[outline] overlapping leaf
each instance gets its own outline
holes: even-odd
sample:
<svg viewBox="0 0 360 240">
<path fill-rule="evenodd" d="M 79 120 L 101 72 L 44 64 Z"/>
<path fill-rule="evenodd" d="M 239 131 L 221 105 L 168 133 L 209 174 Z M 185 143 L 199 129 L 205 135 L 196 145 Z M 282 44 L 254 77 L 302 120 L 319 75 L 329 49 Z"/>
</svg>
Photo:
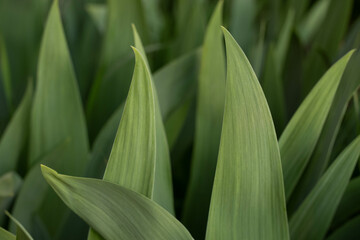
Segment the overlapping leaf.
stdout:
<svg viewBox="0 0 360 240">
<path fill-rule="evenodd" d="M 337 207 L 345 190 L 360 155 L 360 137 L 358 137 L 343 151 L 329 168 L 316 185 L 302 204 L 291 218 L 289 224 L 291 236 L 291 239 L 323 239 L 334 215 Z"/>
<path fill-rule="evenodd" d="M 306 166 L 320 136 L 320 134 L 331 106 L 337 89 L 346 66 L 353 52 L 353 50 L 343 57 L 328 70 L 309 94 L 298 109 L 286 127 L 279 140 L 279 144 L 281 155 L 284 179 L 286 197 L 288 200 Z"/>
<path fill-rule="evenodd" d="M 226 44 L 227 62 L 226 97 L 222 132 L 217 166 L 210 208 L 206 239 L 289 239 L 280 156 L 276 135 L 270 112 L 264 95 L 254 72 L 245 55 L 230 34 L 224 30 Z"/>
<path fill-rule="evenodd" d="M 120 186 L 102 180 L 72 177 L 59 174 L 49 168 L 42 166 L 42 170 L 44 177 L 66 204 L 106 239 L 110 240 L 127 239 L 193 239 L 188 232 L 172 215 L 155 203 L 142 195 Z"/>
<path fill-rule="evenodd" d="M 194 150 L 192 161 L 189 185 L 184 207 L 183 220 L 186 227 L 191 231 L 195 238 L 203 238 L 205 234 L 207 218 L 210 202 L 213 179 L 214 178 L 219 146 L 225 98 L 225 60 L 222 35 L 220 27 L 222 24 L 223 1 L 220 1 L 215 9 L 208 26 L 202 50 L 201 66 L 199 74 L 197 100 L 196 119 Z"/>
</svg>

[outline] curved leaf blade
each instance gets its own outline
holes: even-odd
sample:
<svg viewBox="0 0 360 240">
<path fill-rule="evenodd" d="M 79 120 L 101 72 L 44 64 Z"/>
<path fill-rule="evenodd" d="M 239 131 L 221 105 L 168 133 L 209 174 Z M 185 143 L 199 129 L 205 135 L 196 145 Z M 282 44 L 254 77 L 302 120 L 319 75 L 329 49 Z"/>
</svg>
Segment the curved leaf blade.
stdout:
<svg viewBox="0 0 360 240">
<path fill-rule="evenodd" d="M 319 81 L 302 103 L 286 127 L 279 140 L 279 145 L 281 154 L 285 188 L 286 198 L 288 201 L 309 160 L 319 138 L 327 116 L 334 98 L 337 89 L 346 66 L 353 52 L 352 50 L 332 66 Z"/>
<path fill-rule="evenodd" d="M 227 63 L 226 96 L 223 124 L 218 160 L 210 208 L 206 239 L 289 239 L 281 165 L 280 155 L 275 131 L 270 112 L 264 95 L 254 72 L 246 57 L 229 32 L 223 29 L 226 43 Z"/>
<path fill-rule="evenodd" d="M 141 195 L 126 188 L 102 180 L 85 178 L 72 177 L 59 174 L 43 165 L 42 168 L 43 176 L 55 191 L 68 206 L 106 239 L 169 239 L 193 239 L 188 232 L 173 216 L 154 202 Z"/>
<path fill-rule="evenodd" d="M 16 224 L 17 228 L 16 235 L 16 239 L 19 240 L 33 240 L 33 238 L 31 236 L 18 220 L 14 218 L 11 214 L 6 211 L 6 215 Z"/>
<path fill-rule="evenodd" d="M 345 191 L 352 173 L 353 172 L 360 154 L 360 135 L 340 154 L 319 181 L 295 213 L 291 218 L 289 223 L 291 239 L 315 239 L 313 240 L 323 239 L 334 215 L 337 207 Z"/>
</svg>

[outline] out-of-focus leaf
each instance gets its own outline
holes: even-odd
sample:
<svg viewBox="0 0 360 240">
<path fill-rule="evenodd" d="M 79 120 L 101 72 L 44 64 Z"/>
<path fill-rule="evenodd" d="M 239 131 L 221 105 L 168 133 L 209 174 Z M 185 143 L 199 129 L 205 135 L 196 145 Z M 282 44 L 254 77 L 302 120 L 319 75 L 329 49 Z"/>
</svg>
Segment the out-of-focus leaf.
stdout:
<svg viewBox="0 0 360 240">
<path fill-rule="evenodd" d="M 311 190 L 313 188 L 324 172 L 328 164 L 335 141 L 337 135 L 339 131 L 341 123 L 344 117 L 349 102 L 352 97 L 354 92 L 356 92 L 360 85 L 360 51 L 355 51 L 347 65 L 335 94 L 333 101 L 316 146 L 307 166 L 296 187 L 294 193 L 288 206 L 288 210 L 292 213 L 296 209 Z"/>
<path fill-rule="evenodd" d="M 192 89 L 196 88 L 196 80 L 198 69 L 198 57 L 201 51 L 194 51 L 173 61 L 159 70 L 153 75 L 154 83 L 156 87 L 159 99 L 160 109 L 162 113 L 163 119 L 168 119 L 175 109 L 183 103 L 184 99 L 188 99 L 188 95 L 192 93 Z M 94 142 L 89 169 L 89 176 L 101 178 L 103 175 L 106 165 L 121 117 L 123 109 L 123 104 L 117 108 L 117 109 L 101 130 Z M 170 139 L 168 145 L 172 147 Z"/>
<path fill-rule="evenodd" d="M 184 207 L 183 217 L 182 221 L 196 239 L 201 239 L 205 237 L 207 219 L 209 208 L 213 181 L 215 173 L 219 145 L 220 139 L 225 97 L 225 59 L 223 45 L 223 39 L 221 30 L 222 20 L 223 3 L 221 0 L 215 9 L 208 26 L 202 50 L 201 66 L 200 67 L 198 84 L 195 134 L 194 151 L 192 160 L 190 177 L 187 194 Z"/>
<path fill-rule="evenodd" d="M 131 50 L 130 46 L 133 42 L 131 24 L 134 23 L 137 27 L 144 41 L 148 43 L 148 33 L 144 15 L 144 7 L 141 0 L 134 0 L 130 1 L 124 0 L 109 0 L 107 4 L 108 8 L 107 23 L 98 70 L 91 88 L 86 108 L 90 138 L 92 139 L 115 110 L 125 99 L 130 85 L 131 77 L 133 66 L 133 62 L 131 58 Z"/>
<path fill-rule="evenodd" d="M 11 233 L 0 227 L 0 238 L 3 240 L 16 240 L 16 236 Z"/>
<path fill-rule="evenodd" d="M 25 146 L 28 137 L 30 114 L 30 110 L 32 101 L 33 87 L 32 83 L 29 82 L 26 92 L 21 103 L 14 114 L 5 131 L 0 140 L 0 176 L 6 172 L 16 170 L 17 163 L 21 152 Z"/>
<path fill-rule="evenodd" d="M 15 223 L 17 227 L 16 234 L 16 239 L 19 240 L 33 240 L 33 238 L 31 236 L 18 220 L 13 217 L 10 213 L 6 212 L 6 215 Z"/>
<path fill-rule="evenodd" d="M 357 216 L 349 221 L 330 235 L 326 240 L 357 240 L 359 235 L 360 235 L 360 216 Z"/>
<path fill-rule="evenodd" d="M 279 140 L 279 145 L 281 154 L 285 188 L 286 197 L 287 201 L 291 195 L 307 164 L 319 138 L 339 84 L 346 66 L 353 52 L 353 50 L 343 57 L 328 70 L 309 94 L 298 109 L 286 127 Z"/>
<path fill-rule="evenodd" d="M 347 185 L 360 155 L 360 135 L 342 152 L 322 177 L 295 213 L 291 218 L 289 224 L 291 239 L 297 240 L 298 239 L 323 239 L 334 215 L 337 207 L 345 191 Z"/>
<path fill-rule="evenodd" d="M 326 70 L 335 57 L 342 39 L 347 30 L 347 27 L 350 19 L 353 2 L 353 0 L 330 0 L 326 15 L 315 37 L 311 52 L 305 62 L 303 85 L 304 86 L 303 95 L 306 95 L 313 87 L 321 76 Z"/>
<path fill-rule="evenodd" d="M 9 110 L 12 110 L 12 93 L 11 80 L 10 69 L 7 52 L 6 48 L 5 43 L 1 35 L 0 36 L 0 77 L 3 87 L 7 105 Z"/>
<path fill-rule="evenodd" d="M 319 30 L 320 27 L 323 22 L 327 12 L 329 4 L 330 4 L 330 0 L 321 0 L 316 2 L 315 2 L 311 9 L 308 12 L 306 16 L 302 19 L 297 28 L 297 31 L 300 39 L 304 45 L 308 45 L 309 43 Z"/>
<path fill-rule="evenodd" d="M 149 34 L 151 38 L 152 39 L 157 41 L 159 40 L 159 36 L 161 36 L 164 27 L 165 19 L 163 13 L 164 15 L 164 12 L 162 8 L 162 0 L 142 0 L 143 8 L 145 10 L 144 12 L 146 23 L 148 23 Z"/>
<path fill-rule="evenodd" d="M 13 199 L 16 195 L 22 183 L 20 176 L 14 172 L 10 172 L 5 174 L 0 177 L 0 224 L 1 226 L 3 222 L 5 217 L 4 212 L 9 206 L 12 202 Z"/>
<path fill-rule="evenodd" d="M 155 203 L 142 195 L 121 186 L 101 180 L 73 177 L 59 174 L 49 168 L 42 166 L 42 171 L 45 178 L 55 191 L 71 209 L 84 219 L 87 223 L 107 239 L 193 239 L 188 232 L 172 215 Z"/>
<path fill-rule="evenodd" d="M 289 235 L 285 204 L 285 199 L 280 156 L 276 135 L 270 112 L 264 95 L 254 72 L 246 57 L 229 32 L 224 29 L 224 34 L 226 43 L 227 63 L 226 95 L 223 125 L 218 159 L 210 208 L 206 239 L 289 239 Z"/>
<path fill-rule="evenodd" d="M 70 139 L 71 143 L 63 147 L 63 151 L 52 161 L 47 162 L 51 166 L 55 166 L 65 172 L 72 174 L 81 175 L 85 173 L 89 150 L 85 120 L 84 116 L 79 92 L 63 30 L 58 4 L 58 1 L 54 1 L 45 28 L 39 58 L 36 89 L 31 116 L 31 126 L 29 146 L 29 167 L 33 166 L 37 164 L 45 154 L 49 152 L 66 139 Z M 59 198 L 51 191 L 46 192 L 46 189 L 44 195 L 39 194 L 37 201 L 43 201 L 35 212 L 39 215 L 51 237 L 54 238 L 61 230 L 62 225 L 67 218 L 69 212 Z M 26 216 L 27 211 L 24 213 L 14 212 L 14 216 L 22 222 L 26 228 L 32 233 L 32 229 L 28 227 L 29 222 L 32 216 Z M 25 191 L 37 191 L 38 185 L 27 186 L 29 189 Z"/>
<path fill-rule="evenodd" d="M 360 47 L 360 16 L 351 26 L 348 34 L 346 37 L 345 42 L 342 47 L 341 51 L 339 52 L 340 56 L 351 50 L 351 49 L 358 48 Z"/>
<path fill-rule="evenodd" d="M 236 40 L 245 52 L 246 52 L 250 49 L 251 45 L 255 38 L 255 34 L 254 30 L 257 29 L 253 26 L 255 25 L 256 10 L 255 1 L 249 0 L 231 0 L 230 19 L 230 30 L 232 34 Z"/>
<path fill-rule="evenodd" d="M 176 10 L 175 14 L 176 20 L 175 24 L 176 32 L 176 41 L 174 47 L 174 52 L 175 56 L 179 56 L 182 53 L 186 53 L 200 46 L 202 42 L 206 27 L 206 23 L 207 13 L 206 15 L 207 4 L 205 0 L 177 0 L 175 4 L 176 4 Z"/>
<path fill-rule="evenodd" d="M 100 33 L 104 33 L 105 31 L 106 26 L 106 22 L 108 11 L 107 6 L 104 4 L 94 3 L 90 3 L 86 5 L 86 9 L 87 11 L 91 17 L 98 30 Z"/>
<path fill-rule="evenodd" d="M 360 212 L 360 177 L 358 177 L 350 181 L 344 194 L 338 207 L 333 220 L 332 225 L 333 226 L 335 227 L 340 225 L 344 223 L 350 218 L 355 215 L 355 214 Z"/>
</svg>

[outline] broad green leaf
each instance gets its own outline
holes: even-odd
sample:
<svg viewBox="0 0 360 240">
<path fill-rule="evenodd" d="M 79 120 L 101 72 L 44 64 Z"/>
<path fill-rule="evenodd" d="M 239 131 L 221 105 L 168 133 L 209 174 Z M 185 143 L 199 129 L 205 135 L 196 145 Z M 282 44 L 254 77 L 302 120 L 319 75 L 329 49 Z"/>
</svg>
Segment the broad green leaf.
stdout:
<svg viewBox="0 0 360 240">
<path fill-rule="evenodd" d="M 15 197 L 22 183 L 22 179 L 21 178 L 17 173 L 13 172 L 8 172 L 0 177 L 0 225 L 2 225 L 5 218 L 4 210 L 8 209 L 10 205 Z"/>
<path fill-rule="evenodd" d="M 350 240 L 356 240 L 360 234 L 360 227 L 359 229 L 360 223 L 360 216 L 358 215 L 349 221 L 345 223 L 342 227 L 338 229 L 329 236 L 326 240 L 345 240 L 343 239 Z"/>
<path fill-rule="evenodd" d="M 12 221 L 17 225 L 16 238 L 18 240 L 33 240 L 33 238 L 31 236 L 18 220 L 13 217 L 10 213 L 6 212 L 6 214 L 11 220 Z"/>
<path fill-rule="evenodd" d="M 81 175 L 85 173 L 88 157 L 89 150 L 85 120 L 82 108 L 82 104 L 63 29 L 57 0 L 53 2 L 46 25 L 40 50 L 38 68 L 36 89 L 31 116 L 31 126 L 29 146 L 29 167 L 36 166 L 43 156 L 52 150 L 66 139 L 70 139 L 71 144 L 66 145 L 61 153 L 48 163 L 51 166 L 55 166 L 62 171 L 72 174 Z M 69 212 L 66 207 L 56 195 L 51 191 L 45 192 L 42 196 L 40 193 L 37 201 L 43 201 L 35 211 L 43 222 L 52 239 L 61 231 L 62 225 L 67 218 Z M 24 215 L 30 212 L 24 211 L 27 213 L 14 212 L 14 216 L 22 222 L 26 228 L 32 233 L 33 229 L 29 228 L 27 224 L 31 221 L 31 216 Z M 38 185 L 27 185 L 27 191 L 37 191 Z"/>
<path fill-rule="evenodd" d="M 333 219 L 332 226 L 338 226 L 344 223 L 350 218 L 360 212 L 360 177 L 356 177 L 350 181 L 342 198 L 337 209 Z"/>
<path fill-rule="evenodd" d="M 343 120 L 349 101 L 360 86 L 360 70 L 359 66 L 360 62 L 360 51 L 355 51 L 347 65 L 336 91 L 333 101 L 316 146 L 307 166 L 296 187 L 294 193 L 288 206 L 288 210 L 292 211 L 296 209 L 311 190 L 313 188 L 324 172 L 328 164 L 333 147 L 340 128 L 340 125 Z"/>
<path fill-rule="evenodd" d="M 291 239 L 297 240 L 298 239 L 323 239 L 334 215 L 337 207 L 344 193 L 352 173 L 353 172 L 360 154 L 360 135 L 342 152 L 322 177 L 295 213 L 291 218 L 289 224 Z"/>
<path fill-rule="evenodd" d="M 89 125 L 89 133 L 92 139 L 102 126 L 115 110 L 125 99 L 130 85 L 133 66 L 133 62 L 131 58 L 131 50 L 130 46 L 133 42 L 131 24 L 134 23 L 137 27 L 146 44 L 148 41 L 148 37 L 147 24 L 144 15 L 145 10 L 143 5 L 142 0 L 108 0 L 107 3 L 108 10 L 106 30 L 103 42 L 102 51 L 96 75 L 92 86 L 89 95 L 86 108 L 87 117 Z"/>
<path fill-rule="evenodd" d="M 185 227 L 169 213 L 154 202 L 140 194 L 132 191 L 124 187 L 101 180 L 95 179 L 72 177 L 59 174 L 49 168 L 42 166 L 43 176 L 61 198 L 70 208 L 87 222 L 92 227 L 108 240 L 116 239 L 193 239 Z"/>
<path fill-rule="evenodd" d="M 33 86 L 31 82 L 29 82 L 26 92 L 21 103 L 15 112 L 6 129 L 0 140 L 0 176 L 6 172 L 16 170 L 17 163 L 22 150 L 27 142 L 29 127 L 30 115 L 30 111 L 32 102 Z"/>
<path fill-rule="evenodd" d="M 331 0 L 321 0 L 314 3 L 314 4 L 303 19 L 302 19 L 297 28 L 297 31 L 300 39 L 304 45 L 308 45 L 312 39 L 319 29 L 326 15 L 330 1 Z"/>
<path fill-rule="evenodd" d="M 106 22 L 108 11 L 107 5 L 103 4 L 94 3 L 90 3 L 86 5 L 86 9 L 87 11 L 91 17 L 99 32 L 101 33 L 105 32 L 106 26 Z"/>
<path fill-rule="evenodd" d="M 197 93 L 197 101 L 194 148 L 193 152 L 190 177 L 184 208 L 182 221 L 196 239 L 204 238 L 205 234 L 213 181 L 214 178 L 219 146 L 225 98 L 225 59 L 223 45 L 223 39 L 221 30 L 222 20 L 223 2 L 220 0 L 210 20 L 206 33 L 202 49 L 202 56 L 200 66 Z"/>
<path fill-rule="evenodd" d="M 2 228 L 1 226 L 0 229 L 0 238 L 3 240 L 16 240 L 16 236 Z"/>
<path fill-rule="evenodd" d="M 280 155 L 275 131 L 270 112 L 264 95 L 254 72 L 245 55 L 230 34 L 224 28 L 224 33 L 226 45 L 227 61 L 226 96 L 222 132 L 218 159 L 210 208 L 206 239 L 289 239 Z"/>
<path fill-rule="evenodd" d="M 286 127 L 279 140 L 279 144 L 281 155 L 286 197 L 287 201 L 291 195 L 307 164 L 319 138 L 339 84 L 346 66 L 353 52 L 350 52 L 333 65 L 324 75 L 302 103 Z"/>
</svg>

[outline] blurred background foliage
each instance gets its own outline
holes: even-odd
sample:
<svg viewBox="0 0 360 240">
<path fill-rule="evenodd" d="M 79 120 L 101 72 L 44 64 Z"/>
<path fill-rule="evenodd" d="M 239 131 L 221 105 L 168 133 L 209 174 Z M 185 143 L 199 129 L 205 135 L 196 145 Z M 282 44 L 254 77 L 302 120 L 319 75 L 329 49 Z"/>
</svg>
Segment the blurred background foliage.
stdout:
<svg viewBox="0 0 360 240">
<path fill-rule="evenodd" d="M 176 215 L 181 219 L 189 179 L 194 140 L 198 74 L 201 63 L 200 56 L 206 27 L 217 2 L 212 0 L 59 0 L 59 4 L 67 42 L 74 68 L 88 132 L 79 139 L 86 138 L 81 156 L 86 155 L 88 163 L 83 175 L 101 178 L 109 155 L 121 115 L 124 101 L 127 95 L 134 65 L 134 58 L 130 46 L 134 44 L 131 24 L 135 24 L 144 44 L 157 89 L 171 154 L 174 187 Z M 348 51 L 360 47 L 360 0 L 224 0 L 223 23 L 231 32 L 248 57 L 261 83 L 268 100 L 278 137 L 306 95 L 330 66 Z M 15 209 L 15 214 L 37 239 L 57 238 L 65 240 L 64 232 L 54 227 L 59 225 L 46 222 L 47 216 L 43 213 L 34 214 L 40 207 L 44 198 L 35 199 L 35 194 L 46 195 L 45 190 L 32 191 L 34 182 L 42 180 L 38 170 L 33 168 L 30 117 L 33 89 L 36 84 L 39 53 L 43 31 L 52 0 L 0 0 L 0 136 L 0 158 L 10 159 L 14 166 L 6 166 L 0 159 L 0 175 L 11 180 L 13 193 L 19 190 L 22 182 L 22 195 L 14 201 L 14 196 L 0 195 L 0 209 Z M 327 123 L 330 132 L 338 132 L 334 145 L 334 149 L 319 168 L 321 173 L 346 145 L 360 133 L 360 113 L 358 91 L 360 71 L 360 59 L 354 57 L 347 73 L 350 77 L 357 77 L 352 86 L 341 83 L 336 97 L 340 107 L 332 106 L 331 112 L 339 116 L 337 120 Z M 50 150 L 37 154 L 43 163 L 59 156 L 62 148 L 69 144 L 66 135 L 62 141 L 53 140 Z M 300 185 L 315 173 L 305 172 L 297 187 L 295 199 L 303 199 L 309 191 L 309 185 Z M 33 218 L 27 221 L 16 212 L 16 206 L 33 204 Z M 87 227 L 81 221 L 77 231 L 80 237 L 86 235 Z M 290 201 L 288 212 L 292 212 L 299 205 L 298 200 Z M 8 222 L 0 213 L 0 224 L 7 227 Z M 70 228 L 74 226 L 71 221 L 63 224 L 62 228 Z M 332 137 L 327 137 L 324 129 L 321 137 L 334 141 Z M 323 154 L 321 146 L 317 146 L 316 154 Z M 338 227 L 342 223 L 334 222 L 333 227 Z M 344 113 L 341 109 L 343 105 L 347 106 Z M 6 176 L 9 171 L 17 172 Z M 349 102 L 347 95 L 353 95 Z M 39 180 L 34 176 L 37 170 Z M 24 193 L 28 187 L 31 193 Z M 74 222 L 80 221 L 74 216 Z M 217 150 L 213 155 L 217 158 Z"/>
</svg>

